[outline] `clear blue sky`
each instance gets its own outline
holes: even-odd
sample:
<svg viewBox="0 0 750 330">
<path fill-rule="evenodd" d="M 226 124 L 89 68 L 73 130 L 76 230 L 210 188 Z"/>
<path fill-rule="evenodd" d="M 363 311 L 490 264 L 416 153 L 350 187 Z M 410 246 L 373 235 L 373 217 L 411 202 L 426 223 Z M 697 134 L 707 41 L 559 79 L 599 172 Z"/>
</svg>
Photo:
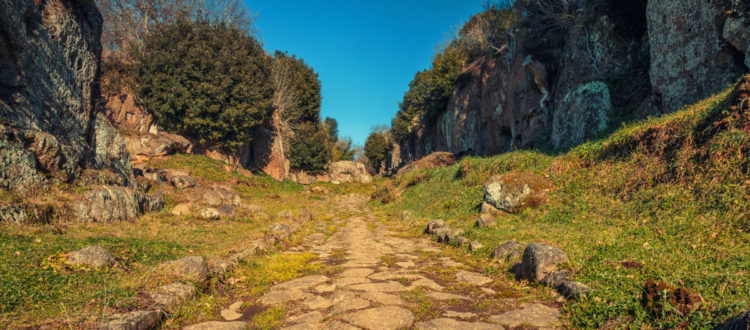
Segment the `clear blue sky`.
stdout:
<svg viewBox="0 0 750 330">
<path fill-rule="evenodd" d="M 398 108 L 398 104 L 416 72 L 428 67 L 438 45 L 459 28 L 471 15 L 481 11 L 482 7 L 480 0 L 306 0 L 245 0 L 250 11 L 256 16 L 255 27 L 267 51 L 281 50 L 300 56 L 318 72 L 322 85 L 322 118 L 329 116 L 338 120 L 340 136 L 351 136 L 356 144 L 362 145 L 373 124 L 388 124 Z"/>
</svg>

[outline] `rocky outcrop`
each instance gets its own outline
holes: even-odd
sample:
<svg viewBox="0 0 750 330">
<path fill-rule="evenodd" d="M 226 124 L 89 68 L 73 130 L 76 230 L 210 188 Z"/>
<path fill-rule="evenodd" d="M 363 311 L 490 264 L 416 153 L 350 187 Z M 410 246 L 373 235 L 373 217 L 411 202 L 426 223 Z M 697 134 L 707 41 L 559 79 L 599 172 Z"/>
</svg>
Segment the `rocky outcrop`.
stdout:
<svg viewBox="0 0 750 330">
<path fill-rule="evenodd" d="M 732 12 L 736 15 L 747 15 L 739 1 L 668 0 L 670 1 L 649 1 L 647 10 L 649 42 L 651 49 L 651 64 L 650 71 L 651 85 L 655 93 L 660 96 L 663 109 L 668 112 L 676 110 L 682 106 L 696 102 L 711 95 L 737 81 L 749 69 L 744 65 L 746 49 L 737 49 L 723 38 L 725 27 L 729 27 L 728 36 L 731 40 L 732 29 L 738 22 L 734 17 L 727 22 L 727 13 Z"/>
<path fill-rule="evenodd" d="M 123 130 L 144 133 L 158 134 L 160 130 L 156 124 L 153 116 L 144 108 L 136 104 L 135 98 L 132 92 L 128 89 L 124 89 L 119 95 L 112 95 L 107 98 L 105 109 L 105 113 L 115 126 Z"/>
<path fill-rule="evenodd" d="M 109 222 L 131 220 L 136 218 L 147 212 L 158 211 L 164 207 L 164 198 L 157 196 L 150 196 L 134 191 L 128 187 L 108 186 L 104 186 L 93 189 L 82 196 L 83 200 L 71 204 L 70 207 L 76 219 L 81 222 Z"/>
<path fill-rule="evenodd" d="M 131 135 L 125 137 L 127 150 L 134 160 L 147 159 L 166 156 L 176 153 L 189 153 L 193 146 L 191 142 L 185 138 L 179 135 L 161 132 L 157 134 L 150 133 L 139 135 Z"/>
<path fill-rule="evenodd" d="M 99 72 L 101 48 L 100 39 L 102 18 L 92 1 L 51 0 L 34 2 L 11 0 L 2 0 L 0 4 L 0 118 L 0 165 L 0 188 L 22 191 L 29 187 L 44 183 L 49 179 L 68 181 L 74 179 L 89 162 L 89 156 L 93 155 L 93 167 L 109 167 L 124 175 L 129 175 L 122 159 L 109 164 L 108 154 L 100 147 L 105 141 L 116 142 L 117 137 L 97 131 L 107 122 L 96 116 L 96 103 L 99 98 Z M 116 153 L 118 146 L 105 148 Z"/>
<path fill-rule="evenodd" d="M 466 155 L 488 156 L 523 148 L 550 147 L 554 149 L 564 149 L 601 135 L 614 125 L 617 118 L 643 118 L 673 111 L 725 89 L 750 70 L 750 6 L 747 1 L 653 0 L 635 0 L 625 5 L 619 0 L 594 0 L 579 2 L 580 8 L 571 13 L 569 25 L 553 36 L 541 36 L 537 25 L 545 19 L 528 15 L 502 51 L 467 64 L 454 85 L 454 90 L 447 107 L 425 118 L 417 117 L 406 140 L 390 147 L 381 172 L 394 175 L 399 168 L 437 151 L 451 152 L 458 157 Z"/>
<path fill-rule="evenodd" d="M 511 213 L 515 213 L 527 207 L 531 207 L 539 205 L 545 202 L 548 194 L 552 186 L 546 179 L 532 173 L 515 173 L 511 172 L 491 177 L 485 184 L 484 189 L 483 205 L 482 209 L 488 213 L 496 213 L 492 211 L 501 211 Z"/>
</svg>

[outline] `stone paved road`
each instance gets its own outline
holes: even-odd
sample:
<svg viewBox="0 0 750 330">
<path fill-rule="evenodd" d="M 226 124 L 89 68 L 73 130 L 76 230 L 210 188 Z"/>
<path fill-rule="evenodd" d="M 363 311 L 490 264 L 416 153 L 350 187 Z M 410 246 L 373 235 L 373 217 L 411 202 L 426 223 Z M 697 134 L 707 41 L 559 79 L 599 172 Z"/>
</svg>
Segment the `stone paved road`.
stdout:
<svg viewBox="0 0 750 330">
<path fill-rule="evenodd" d="M 441 247 L 429 240 L 399 237 L 380 223 L 368 210 L 365 196 L 349 195 L 336 198 L 338 210 L 343 214 L 350 214 L 349 218 L 337 220 L 338 230 L 331 237 L 320 233 L 309 235 L 303 244 L 285 253 L 313 252 L 319 255 L 319 262 L 335 268 L 332 276 L 314 275 L 297 278 L 271 287 L 256 302 L 266 306 L 283 306 L 288 312 L 281 329 L 497 329 L 521 327 L 528 328 L 554 328 L 559 326 L 560 313 L 557 309 L 540 303 L 518 302 L 526 300 L 497 281 L 449 258 L 436 257 Z M 318 230 L 325 231 L 328 224 L 320 223 Z M 223 311 L 222 315 L 233 315 L 231 309 Z"/>
</svg>

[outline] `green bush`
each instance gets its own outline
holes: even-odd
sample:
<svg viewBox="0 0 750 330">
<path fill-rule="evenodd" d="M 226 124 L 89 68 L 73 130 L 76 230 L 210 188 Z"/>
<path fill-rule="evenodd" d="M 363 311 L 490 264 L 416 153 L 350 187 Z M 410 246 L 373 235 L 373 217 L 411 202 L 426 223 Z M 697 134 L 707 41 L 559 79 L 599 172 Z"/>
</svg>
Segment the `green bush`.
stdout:
<svg viewBox="0 0 750 330">
<path fill-rule="evenodd" d="M 292 169 L 301 170 L 311 174 L 318 174 L 323 172 L 331 158 L 329 144 L 329 135 L 327 130 L 319 126 L 321 125 L 311 122 L 306 122 L 299 125 L 294 135 L 291 140 L 289 148 L 290 164 Z"/>
<path fill-rule="evenodd" d="M 387 143 L 385 136 L 382 132 L 372 132 L 368 137 L 366 141 L 364 149 L 365 155 L 369 161 L 369 165 L 373 167 L 376 171 L 379 169 L 382 162 L 385 158 Z"/>
<path fill-rule="evenodd" d="M 181 18 L 172 23 L 160 27 L 145 38 L 143 46 L 137 48 L 133 56 L 136 60 L 135 80 L 136 86 L 135 90 L 140 104 L 146 107 L 155 117 L 158 124 L 168 131 L 186 136 L 203 147 L 217 147 L 225 152 L 236 153 L 247 142 L 251 140 L 253 129 L 263 123 L 270 114 L 273 89 L 270 81 L 270 62 L 260 44 L 242 28 L 200 19 L 193 20 Z"/>
</svg>

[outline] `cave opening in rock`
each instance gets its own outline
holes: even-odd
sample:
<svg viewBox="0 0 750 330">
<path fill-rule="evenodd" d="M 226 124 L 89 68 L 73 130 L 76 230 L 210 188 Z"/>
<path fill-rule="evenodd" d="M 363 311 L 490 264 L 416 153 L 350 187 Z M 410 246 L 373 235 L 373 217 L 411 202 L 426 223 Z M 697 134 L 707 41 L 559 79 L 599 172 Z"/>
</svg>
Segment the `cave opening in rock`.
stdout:
<svg viewBox="0 0 750 330">
<path fill-rule="evenodd" d="M 641 39 L 647 33 L 647 20 L 646 16 L 647 4 L 647 0 L 611 0 L 608 11 L 608 15 L 613 22 L 618 34 L 626 38 L 633 40 Z"/>
</svg>

